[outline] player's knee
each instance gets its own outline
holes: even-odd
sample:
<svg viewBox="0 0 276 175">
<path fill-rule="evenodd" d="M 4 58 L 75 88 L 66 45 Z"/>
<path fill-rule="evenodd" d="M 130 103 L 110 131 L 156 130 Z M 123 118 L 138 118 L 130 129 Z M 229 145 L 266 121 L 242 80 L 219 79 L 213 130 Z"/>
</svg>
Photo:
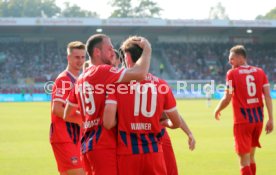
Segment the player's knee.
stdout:
<svg viewBox="0 0 276 175">
<path fill-rule="evenodd" d="M 250 165 L 250 154 L 249 153 L 247 154 L 239 154 L 240 162 L 240 166 L 242 167 Z"/>
</svg>

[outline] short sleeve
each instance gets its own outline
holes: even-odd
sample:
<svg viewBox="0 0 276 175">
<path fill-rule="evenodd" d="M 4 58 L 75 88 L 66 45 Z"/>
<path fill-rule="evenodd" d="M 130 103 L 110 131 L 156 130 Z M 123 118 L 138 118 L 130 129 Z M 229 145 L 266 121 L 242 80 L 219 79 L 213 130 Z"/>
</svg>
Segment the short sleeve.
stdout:
<svg viewBox="0 0 276 175">
<path fill-rule="evenodd" d="M 103 65 L 101 68 L 102 75 L 106 78 L 105 79 L 106 84 L 117 83 L 121 82 L 124 76 L 127 69 L 123 68 L 119 69 L 111 66 L 109 65 Z"/>
<path fill-rule="evenodd" d="M 164 108 L 164 112 L 171 112 L 176 110 L 177 109 L 176 106 L 176 101 L 171 89 L 168 85 L 164 83 L 163 85 L 162 83 L 162 92 L 168 91 L 167 92 L 165 95 L 165 101 Z"/>
<path fill-rule="evenodd" d="M 234 84 L 233 73 L 233 69 L 232 69 L 228 71 L 226 75 L 226 90 L 229 91 L 233 92 L 234 90 L 235 85 Z"/>
<path fill-rule="evenodd" d="M 65 104 L 66 102 L 66 100 L 70 92 L 73 87 L 73 85 L 71 81 L 65 78 L 58 78 L 55 82 L 53 90 L 52 99 L 53 102 L 57 101 L 61 102 Z"/>
<path fill-rule="evenodd" d="M 67 99 L 67 103 L 72 106 L 77 107 L 78 107 L 77 95 L 78 91 L 76 91 L 76 90 L 78 86 L 77 83 L 74 88 L 71 90 Z"/>
<path fill-rule="evenodd" d="M 116 91 L 112 92 L 107 92 L 106 99 L 105 103 L 108 104 L 117 104 L 117 98 Z"/>
<path fill-rule="evenodd" d="M 263 87 L 265 87 L 270 86 L 267 76 L 263 70 L 262 69 L 263 77 Z"/>
</svg>

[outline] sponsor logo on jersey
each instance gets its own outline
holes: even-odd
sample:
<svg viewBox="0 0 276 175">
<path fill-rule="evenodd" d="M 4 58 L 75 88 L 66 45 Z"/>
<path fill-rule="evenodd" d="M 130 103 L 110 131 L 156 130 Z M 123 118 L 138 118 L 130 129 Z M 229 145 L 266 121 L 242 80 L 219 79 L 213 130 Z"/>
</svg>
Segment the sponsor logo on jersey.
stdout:
<svg viewBox="0 0 276 175">
<path fill-rule="evenodd" d="M 110 72 L 115 73 L 121 72 L 120 71 L 118 68 L 114 67 L 113 66 L 110 70 Z"/>
<path fill-rule="evenodd" d="M 62 88 L 58 88 L 56 91 L 56 96 L 59 97 L 63 97 L 65 93 L 63 89 Z"/>
<path fill-rule="evenodd" d="M 70 158 L 72 159 L 71 160 L 72 164 L 76 165 L 78 162 L 78 158 L 74 156 Z"/>
</svg>

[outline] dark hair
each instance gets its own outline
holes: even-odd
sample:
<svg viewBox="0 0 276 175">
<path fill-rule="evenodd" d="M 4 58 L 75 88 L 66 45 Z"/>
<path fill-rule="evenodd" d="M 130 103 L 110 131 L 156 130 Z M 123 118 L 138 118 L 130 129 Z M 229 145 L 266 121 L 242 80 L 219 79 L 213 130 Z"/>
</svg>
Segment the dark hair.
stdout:
<svg viewBox="0 0 276 175">
<path fill-rule="evenodd" d="M 230 52 L 234 52 L 232 53 L 243 56 L 245 59 L 247 55 L 246 54 L 246 50 L 244 46 L 242 45 L 235 45 L 237 46 L 233 46 L 230 50 Z"/>
<path fill-rule="evenodd" d="M 90 58 L 92 59 L 93 53 L 94 48 L 97 47 L 98 47 L 99 43 L 101 43 L 102 42 L 104 38 L 108 38 L 108 36 L 104 34 L 96 34 L 91 36 L 90 36 L 86 43 L 86 51 Z"/>
<path fill-rule="evenodd" d="M 136 44 L 133 44 L 133 40 L 138 38 L 138 36 L 131 36 L 123 42 L 120 49 L 124 52 L 129 52 L 131 56 L 132 60 L 134 63 L 141 57 L 143 50 L 141 47 Z"/>
<path fill-rule="evenodd" d="M 125 48 L 125 52 L 129 52 L 131 56 L 132 60 L 134 63 L 141 57 L 143 50 L 143 49 L 136 44 L 129 44 L 127 48 Z"/>
</svg>

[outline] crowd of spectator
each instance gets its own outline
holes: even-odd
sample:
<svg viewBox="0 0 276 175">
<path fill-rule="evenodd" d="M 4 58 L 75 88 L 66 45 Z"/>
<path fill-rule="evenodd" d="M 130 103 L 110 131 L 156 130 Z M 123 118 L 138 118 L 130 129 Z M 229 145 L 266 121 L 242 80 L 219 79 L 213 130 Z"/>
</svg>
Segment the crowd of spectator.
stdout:
<svg viewBox="0 0 276 175">
<path fill-rule="evenodd" d="M 4 43 L 0 43 L 0 93 L 16 93 L 27 92 L 40 93 L 44 92 L 42 86 L 35 86 L 38 84 L 42 84 L 47 81 L 51 81 L 55 79 L 58 73 L 65 68 L 66 64 L 66 58 L 61 58 L 61 53 L 58 47 L 57 42 L 52 41 L 50 42 L 20 42 Z"/>
<path fill-rule="evenodd" d="M 44 93 L 43 85 L 45 82 L 54 80 L 60 71 L 64 70 L 66 66 L 66 53 L 65 46 L 61 48 L 58 47 L 58 43 L 54 41 L 47 42 L 26 42 L 4 43 L 0 43 L 0 93 L 20 93 L 24 92 L 28 93 Z M 158 43 L 152 48 L 159 47 L 158 53 L 161 49 L 163 58 L 168 60 L 169 65 L 164 66 L 173 70 L 174 75 L 171 75 L 172 79 L 189 80 L 214 80 L 220 83 L 224 82 L 225 74 L 230 67 L 228 63 L 229 48 L 234 44 L 212 43 Z M 248 60 L 249 64 L 255 65 L 263 68 L 266 72 L 271 82 L 276 83 L 276 43 L 272 44 L 245 44 L 248 51 Z M 159 70 L 159 66 L 155 69 Z"/>
<path fill-rule="evenodd" d="M 235 44 L 227 43 L 228 44 L 220 43 L 161 43 L 163 44 L 158 44 L 158 48 L 161 48 L 163 51 L 163 56 L 166 57 L 172 66 L 176 75 L 176 79 L 194 80 L 214 80 L 220 83 L 224 82 L 226 72 L 230 67 L 228 61 L 229 49 Z M 244 44 L 247 49 L 247 53 L 248 63 L 252 65 L 260 67 L 264 69 L 268 76 L 270 81 L 276 83 L 276 43 L 270 43 L 268 44 Z"/>
</svg>

